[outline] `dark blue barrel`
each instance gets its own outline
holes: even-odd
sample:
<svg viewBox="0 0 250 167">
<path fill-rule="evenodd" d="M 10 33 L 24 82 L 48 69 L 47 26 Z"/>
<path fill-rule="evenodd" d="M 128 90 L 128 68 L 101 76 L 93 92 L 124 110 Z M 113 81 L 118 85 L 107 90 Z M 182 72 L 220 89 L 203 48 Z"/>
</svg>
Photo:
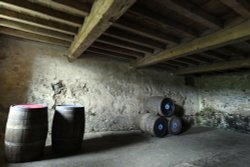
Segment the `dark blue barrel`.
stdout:
<svg viewBox="0 0 250 167">
<path fill-rule="evenodd" d="M 180 134 L 182 131 L 183 126 L 182 123 L 182 119 L 180 117 L 174 116 L 173 117 L 167 118 L 166 118 L 168 122 L 168 133 L 175 135 Z"/>
<path fill-rule="evenodd" d="M 70 153 L 75 152 L 81 149 L 81 146 L 83 138 L 85 126 L 85 114 L 84 107 L 79 105 L 57 105 L 56 108 L 53 120 L 52 131 L 52 147 L 54 152 L 59 153 Z"/>
</svg>

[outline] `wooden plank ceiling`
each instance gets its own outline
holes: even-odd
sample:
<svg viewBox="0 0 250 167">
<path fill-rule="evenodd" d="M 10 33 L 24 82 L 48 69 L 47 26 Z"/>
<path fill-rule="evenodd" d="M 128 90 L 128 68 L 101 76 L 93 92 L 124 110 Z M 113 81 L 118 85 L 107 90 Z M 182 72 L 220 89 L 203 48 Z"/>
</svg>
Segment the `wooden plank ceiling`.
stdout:
<svg viewBox="0 0 250 167">
<path fill-rule="evenodd" d="M 167 69 L 179 75 L 185 75 L 226 71 L 227 70 L 234 71 L 240 69 L 250 69 L 250 1 L 246 0 L 153 0 L 76 0 L 72 1 L 68 0 L 0 0 L 0 33 L 3 34 L 36 41 L 58 45 L 68 48 L 68 55 L 69 59 L 83 58 L 87 56 L 96 55 L 128 61 L 131 63 L 131 68 L 139 68 L 151 66 L 155 66 Z"/>
</svg>

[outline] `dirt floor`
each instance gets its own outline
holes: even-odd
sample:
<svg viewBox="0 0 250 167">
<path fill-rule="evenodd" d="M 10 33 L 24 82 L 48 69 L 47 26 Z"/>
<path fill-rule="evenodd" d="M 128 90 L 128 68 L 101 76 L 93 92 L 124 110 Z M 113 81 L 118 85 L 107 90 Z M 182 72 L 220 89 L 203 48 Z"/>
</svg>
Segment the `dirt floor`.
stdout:
<svg viewBox="0 0 250 167">
<path fill-rule="evenodd" d="M 39 161 L 25 163 L 9 164 L 5 163 L 3 159 L 0 162 L 4 162 L 0 166 L 17 167 L 105 167 L 176 167 L 233 167 L 237 166 L 244 167 L 249 167 L 250 161 L 250 135 L 218 129 L 200 127 L 196 127 L 178 136 L 169 136 L 162 138 L 157 138 L 148 136 L 137 131 L 129 132 L 110 132 L 90 134 L 86 134 L 82 147 L 82 149 L 78 154 L 65 156 L 54 155 L 52 152 L 48 141 L 48 145 L 46 148 L 44 157 Z"/>
</svg>

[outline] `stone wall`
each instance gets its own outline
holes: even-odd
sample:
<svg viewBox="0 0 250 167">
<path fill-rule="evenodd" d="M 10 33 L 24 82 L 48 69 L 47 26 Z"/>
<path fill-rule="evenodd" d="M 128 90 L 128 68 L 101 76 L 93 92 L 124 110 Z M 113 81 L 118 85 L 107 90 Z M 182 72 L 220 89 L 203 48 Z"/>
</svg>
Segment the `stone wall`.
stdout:
<svg viewBox="0 0 250 167">
<path fill-rule="evenodd" d="M 233 129 L 241 132 L 250 133 L 250 72 L 241 73 L 234 73 L 210 76 L 205 76 L 195 79 L 195 84 L 198 89 L 199 93 L 199 107 L 201 112 L 191 116 L 194 124 L 197 125 L 210 126 L 214 127 L 223 128 Z"/>
<path fill-rule="evenodd" d="M 4 60 L 0 64 L 0 95 L 1 121 L 0 119 L 1 132 L 3 132 L 9 105 L 19 103 L 41 103 L 49 106 L 49 118 L 50 124 L 53 117 L 53 107 L 58 104 L 83 104 L 86 109 L 86 131 L 129 130 L 136 129 L 135 122 L 135 117 L 144 110 L 141 101 L 146 97 L 154 95 L 164 95 L 170 97 L 176 101 L 179 105 L 183 105 L 187 112 L 194 112 L 198 111 L 198 95 L 194 88 L 185 86 L 184 83 L 184 78 L 180 77 L 171 76 L 167 71 L 154 69 L 133 70 L 129 70 L 129 64 L 122 62 L 100 57 L 95 57 L 92 55 L 87 56 L 83 59 L 77 59 L 74 63 L 69 63 L 65 57 L 66 49 L 49 45 L 10 38 L 1 37 L 0 57 Z"/>
</svg>

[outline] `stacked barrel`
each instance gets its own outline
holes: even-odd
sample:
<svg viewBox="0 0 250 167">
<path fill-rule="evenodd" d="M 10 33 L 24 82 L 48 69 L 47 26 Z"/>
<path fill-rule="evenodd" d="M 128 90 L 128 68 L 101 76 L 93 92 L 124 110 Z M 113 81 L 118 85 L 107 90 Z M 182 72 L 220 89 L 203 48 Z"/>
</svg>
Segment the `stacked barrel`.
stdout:
<svg viewBox="0 0 250 167">
<path fill-rule="evenodd" d="M 153 96 L 144 100 L 144 108 L 145 112 L 143 114 L 139 115 L 137 119 L 137 123 L 140 129 L 144 132 L 152 135 L 153 136 L 159 137 L 163 137 L 167 135 L 168 134 L 176 135 L 181 133 L 182 129 L 182 118 L 178 116 L 178 108 L 170 98 L 168 98 L 160 96 Z"/>
</svg>

